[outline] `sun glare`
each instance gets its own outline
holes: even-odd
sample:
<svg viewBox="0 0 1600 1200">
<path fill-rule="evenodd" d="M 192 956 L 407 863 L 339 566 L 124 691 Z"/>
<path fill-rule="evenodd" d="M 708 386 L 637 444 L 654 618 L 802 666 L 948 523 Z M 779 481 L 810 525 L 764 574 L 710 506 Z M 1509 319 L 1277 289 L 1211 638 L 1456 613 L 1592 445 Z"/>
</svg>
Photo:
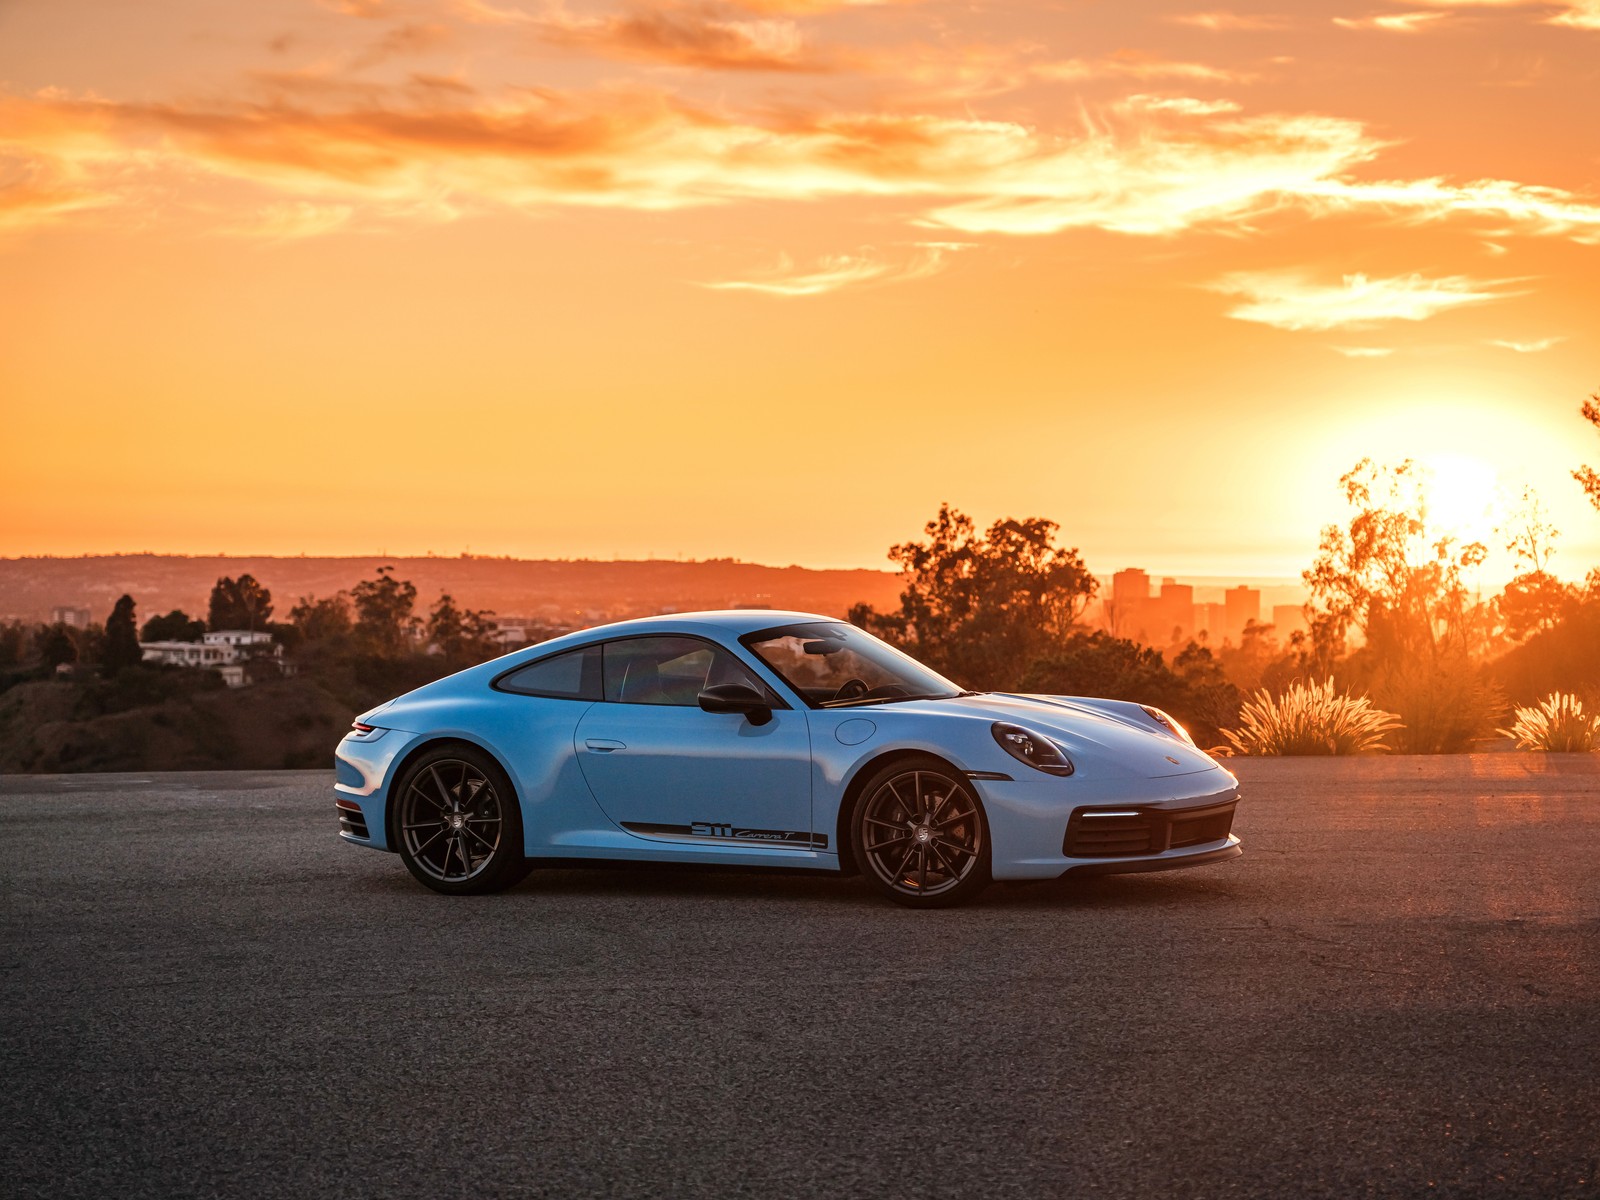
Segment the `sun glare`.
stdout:
<svg viewBox="0 0 1600 1200">
<path fill-rule="evenodd" d="M 1496 497 L 1498 489 L 1498 473 L 1494 467 L 1480 459 L 1455 454 L 1433 454 L 1419 457 L 1418 464 L 1423 470 L 1423 490 L 1429 532 L 1449 535 L 1462 540 L 1486 540 L 1492 532 L 1496 521 Z"/>
</svg>

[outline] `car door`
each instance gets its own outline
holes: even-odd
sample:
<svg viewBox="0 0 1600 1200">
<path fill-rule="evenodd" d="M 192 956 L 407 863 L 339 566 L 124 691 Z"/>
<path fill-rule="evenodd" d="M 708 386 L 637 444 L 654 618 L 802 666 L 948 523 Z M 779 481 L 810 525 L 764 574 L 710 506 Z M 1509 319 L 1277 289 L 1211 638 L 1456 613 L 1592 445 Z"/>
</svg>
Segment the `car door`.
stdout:
<svg viewBox="0 0 1600 1200">
<path fill-rule="evenodd" d="M 729 650 L 704 639 L 679 636 L 648 636 L 614 640 L 604 645 L 605 698 L 588 709 L 576 728 L 575 743 L 583 774 L 597 802 L 612 820 L 635 835 L 656 840 L 702 843 L 741 842 L 812 849 L 822 844 L 812 831 L 810 738 L 805 712 L 788 707 Z M 698 707 L 699 691 L 718 683 L 744 683 L 772 696 L 772 719 L 758 724 L 744 714 L 710 713 Z"/>
</svg>

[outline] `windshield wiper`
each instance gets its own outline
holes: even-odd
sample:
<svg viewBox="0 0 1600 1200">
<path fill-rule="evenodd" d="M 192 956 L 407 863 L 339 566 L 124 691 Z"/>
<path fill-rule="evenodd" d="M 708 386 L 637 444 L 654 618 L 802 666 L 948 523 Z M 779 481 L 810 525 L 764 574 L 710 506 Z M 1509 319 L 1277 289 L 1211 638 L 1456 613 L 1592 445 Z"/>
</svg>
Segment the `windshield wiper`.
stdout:
<svg viewBox="0 0 1600 1200">
<path fill-rule="evenodd" d="M 955 698 L 966 693 L 930 693 L 882 697 L 866 698 L 829 702 L 824 702 L 822 708 L 866 706 L 920 700 L 943 699 Z"/>
</svg>

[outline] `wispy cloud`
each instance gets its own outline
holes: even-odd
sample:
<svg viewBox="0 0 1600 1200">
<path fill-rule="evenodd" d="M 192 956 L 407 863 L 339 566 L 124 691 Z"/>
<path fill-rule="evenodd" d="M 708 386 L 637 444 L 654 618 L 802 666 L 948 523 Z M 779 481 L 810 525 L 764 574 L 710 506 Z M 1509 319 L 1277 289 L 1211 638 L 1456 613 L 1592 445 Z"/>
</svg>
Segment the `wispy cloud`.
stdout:
<svg viewBox="0 0 1600 1200">
<path fill-rule="evenodd" d="M 1600 0 L 1576 0 L 1563 10 L 1546 18 L 1546 23 L 1567 26 L 1584 31 L 1600 31 Z"/>
<path fill-rule="evenodd" d="M 1491 339 L 1487 344 L 1521 353 L 1537 353 L 1545 351 L 1566 340 L 1563 336 L 1554 336 L 1530 341 L 1505 340 Z"/>
<path fill-rule="evenodd" d="M 788 256 L 783 256 L 775 268 L 758 276 L 747 279 L 707 282 L 701 285 L 714 290 L 747 291 L 786 297 L 812 296 L 854 286 L 900 282 L 924 278 L 942 271 L 948 264 L 950 254 L 966 247 L 960 243 L 917 243 L 908 255 L 889 257 L 869 247 L 856 253 L 826 256 L 810 269 L 799 269 Z"/>
<path fill-rule="evenodd" d="M 230 228 L 227 232 L 274 241 L 296 240 L 323 235 L 344 227 L 349 223 L 356 210 L 350 205 L 318 204 L 307 201 L 282 201 L 264 206 L 245 221 Z"/>
<path fill-rule="evenodd" d="M 608 207 L 658 210 L 755 200 L 896 199 L 909 221 L 974 234 L 1044 235 L 1082 227 L 1150 237 L 1215 225 L 1240 229 L 1267 213 L 1375 212 L 1415 221 L 1472 220 L 1478 236 L 1538 235 L 1600 243 L 1600 203 L 1563 190 L 1494 179 L 1459 185 L 1441 179 L 1368 181 L 1351 178 L 1385 148 L 1360 123 L 1321 115 L 1240 115 L 1230 102 L 1142 98 L 1085 115 L 1079 129 L 1054 132 L 1011 122 L 923 114 L 767 112 L 758 119 L 698 108 L 658 91 L 612 88 L 589 92 L 521 91 L 486 97 L 459 81 L 417 77 L 396 88 L 312 75 L 279 74 L 269 99 L 208 105 L 128 103 L 58 92 L 0 96 L 0 153 L 13 163 L 0 192 L 13 226 L 93 206 L 150 212 L 201 174 L 245 182 L 267 191 L 262 199 L 373 207 L 430 221 L 489 208 Z"/>
<path fill-rule="evenodd" d="M 1343 356 L 1351 358 L 1380 358 L 1389 356 L 1394 352 L 1392 347 L 1337 347 L 1333 348 Z"/>
<path fill-rule="evenodd" d="M 1348 18 L 1336 17 L 1332 19 L 1334 24 L 1347 29 L 1361 31 L 1373 31 L 1410 34 L 1422 32 L 1427 28 L 1446 21 L 1448 13 L 1441 11 L 1373 15 L 1360 18 Z"/>
<path fill-rule="evenodd" d="M 1298 272 L 1232 273 L 1209 286 L 1218 293 L 1243 298 L 1244 302 L 1229 310 L 1228 317 L 1292 331 L 1325 331 L 1340 328 L 1359 328 L 1390 321 L 1422 321 L 1450 309 L 1493 301 L 1515 293 L 1494 290 L 1496 284 L 1479 282 L 1460 276 L 1429 279 L 1418 274 L 1374 279 L 1362 274 L 1347 275 L 1338 283 L 1319 283 Z"/>
<path fill-rule="evenodd" d="M 1206 29 L 1214 32 L 1235 31 L 1276 31 L 1289 28 L 1292 23 L 1289 17 L 1278 14 L 1244 14 L 1227 11 L 1207 11 L 1172 15 L 1169 19 L 1173 22 Z"/>
<path fill-rule="evenodd" d="M 1541 23 L 1570 27 L 1582 30 L 1600 30 L 1600 0 L 1395 0 L 1395 2 L 1418 7 L 1445 9 L 1481 8 L 1496 9 L 1529 9 L 1539 11 Z"/>
<path fill-rule="evenodd" d="M 721 17 L 705 7 L 648 7 L 604 16 L 576 16 L 558 8 L 528 19 L 528 26 L 545 42 L 616 59 L 659 63 L 696 69 L 823 72 L 836 69 L 837 63 L 828 53 L 813 49 L 794 20 L 778 17 Z"/>
</svg>

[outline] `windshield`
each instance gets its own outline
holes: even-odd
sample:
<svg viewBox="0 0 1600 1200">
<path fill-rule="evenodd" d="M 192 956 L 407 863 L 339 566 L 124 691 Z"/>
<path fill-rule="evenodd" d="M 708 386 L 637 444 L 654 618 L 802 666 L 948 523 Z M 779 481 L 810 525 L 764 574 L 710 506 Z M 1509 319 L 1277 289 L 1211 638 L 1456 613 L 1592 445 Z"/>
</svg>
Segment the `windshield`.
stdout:
<svg viewBox="0 0 1600 1200">
<path fill-rule="evenodd" d="M 915 698 L 940 698 L 961 695 L 961 689 L 920 663 L 857 627 L 841 622 L 812 622 L 763 631 L 740 639 L 756 656 L 802 696 L 812 707 L 834 707 L 882 703 Z"/>
</svg>

